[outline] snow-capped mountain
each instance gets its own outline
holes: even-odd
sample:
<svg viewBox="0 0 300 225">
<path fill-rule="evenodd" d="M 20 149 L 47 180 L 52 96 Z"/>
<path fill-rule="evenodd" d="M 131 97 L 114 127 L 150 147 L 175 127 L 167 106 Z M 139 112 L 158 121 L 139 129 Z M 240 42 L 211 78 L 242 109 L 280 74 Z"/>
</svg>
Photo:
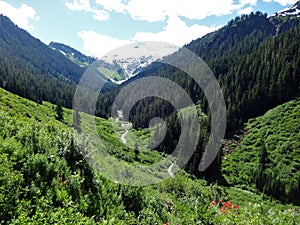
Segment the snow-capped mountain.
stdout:
<svg viewBox="0 0 300 225">
<path fill-rule="evenodd" d="M 153 56 L 152 55 L 148 56 L 133 57 L 123 58 L 117 58 L 113 60 L 113 64 L 118 65 L 125 73 L 125 79 L 123 80 L 126 80 L 136 75 L 142 71 L 143 69 L 144 68 L 156 60 L 157 59 Z"/>
<path fill-rule="evenodd" d="M 297 1 L 293 6 L 289 7 L 277 12 L 271 16 L 293 16 L 300 17 L 300 1 Z"/>
<path fill-rule="evenodd" d="M 71 47 L 60 43 L 52 42 L 48 45 L 52 49 L 59 52 L 72 61 L 76 63 L 82 67 L 87 67 L 97 60 L 98 69 L 100 73 L 113 82 L 119 84 L 125 81 L 141 72 L 144 68 L 156 60 L 161 58 L 178 50 L 178 47 L 173 45 L 157 42 L 151 42 L 137 43 L 124 46 L 117 49 L 111 52 L 100 59 L 97 59 L 83 54 L 77 50 Z"/>
<path fill-rule="evenodd" d="M 143 71 L 143 69 L 155 61 L 178 50 L 177 46 L 165 43 L 157 42 L 140 42 L 124 46 L 115 50 L 111 52 L 107 55 L 101 58 L 100 60 L 110 64 L 118 66 L 120 70 L 124 72 L 125 77 L 115 82 L 117 83 L 121 83 L 125 81 Z"/>
</svg>

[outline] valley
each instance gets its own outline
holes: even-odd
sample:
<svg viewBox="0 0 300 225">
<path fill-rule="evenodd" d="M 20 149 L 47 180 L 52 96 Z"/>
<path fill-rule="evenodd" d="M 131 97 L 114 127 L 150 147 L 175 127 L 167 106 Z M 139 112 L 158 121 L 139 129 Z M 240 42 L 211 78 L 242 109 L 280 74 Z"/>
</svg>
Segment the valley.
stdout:
<svg viewBox="0 0 300 225">
<path fill-rule="evenodd" d="M 116 49 L 100 58 L 89 56 L 68 45 L 53 41 L 48 45 L 15 24 L 6 16 L 0 14 L 0 224 L 155 224 L 162 225 L 225 224 L 300 224 L 300 0 L 294 4 L 269 16 L 259 11 L 237 16 L 222 27 L 179 47 L 161 42 L 138 42 Z M 192 58 L 184 58 L 184 51 L 188 51 L 206 63 L 199 65 L 191 64 Z M 212 82 L 206 75 L 212 73 L 221 90 L 213 90 Z M 187 72 L 199 70 L 199 79 L 205 81 L 203 86 Z M 222 111 L 217 97 L 221 94 L 226 108 Z M 179 62 L 186 71 L 171 65 L 172 60 Z M 221 137 L 214 135 L 215 130 L 223 130 L 225 134 Z M 96 78 L 85 81 L 86 77 Z M 222 120 L 222 112 L 226 118 Z"/>
<path fill-rule="evenodd" d="M 0 89 L 0 121 L 2 129 L 0 134 L 1 144 L 1 161 L 0 172 L 5 175 L 1 177 L 1 218 L 14 223 L 29 224 L 27 223 L 63 221 L 67 223 L 97 224 L 96 220 L 100 220 L 104 223 L 131 224 L 162 223 L 166 221 L 173 223 L 189 224 L 196 223 L 231 224 L 236 220 L 240 224 L 275 224 L 279 224 L 283 221 L 294 223 L 300 223 L 299 207 L 289 204 L 283 204 L 260 193 L 246 183 L 240 183 L 231 179 L 243 179 L 242 170 L 240 175 L 231 176 L 236 173 L 235 166 L 242 165 L 233 162 L 241 162 L 233 155 L 238 153 L 238 149 L 224 161 L 224 174 L 230 185 L 222 186 L 215 184 L 208 184 L 203 180 L 196 179 L 182 170 L 174 169 L 173 163 L 166 166 L 165 171 L 169 177 L 160 183 L 142 188 L 118 184 L 105 179 L 98 170 L 94 170 L 86 163 L 79 150 L 86 141 L 86 137 L 76 134 L 71 127 L 72 123 L 72 111 L 68 109 L 63 109 L 64 122 L 57 121 L 56 117 L 55 105 L 45 102 L 41 105 Z M 133 151 L 125 147 L 118 136 L 113 136 L 111 120 L 95 118 L 104 138 L 115 150 L 111 149 L 116 157 L 129 163 L 136 163 L 145 165 L 159 162 L 164 156 L 158 153 L 146 151 L 140 151 L 137 163 Z M 293 101 L 284 106 L 271 111 L 256 122 L 252 122 L 252 130 L 259 126 L 258 122 L 266 117 L 274 116 L 280 121 L 282 117 L 277 113 L 287 107 L 296 113 L 289 122 L 293 126 L 299 118 L 298 102 Z M 226 215 L 220 211 L 222 204 L 210 205 L 215 200 L 229 201 L 238 206 L 238 210 L 228 207 Z M 299 155 L 295 152 L 292 166 L 299 165 Z M 84 114 L 80 114 L 81 118 L 89 116 Z M 84 123 L 81 128 L 88 129 Z M 296 129 L 294 135 L 299 135 Z M 241 190 L 245 188 L 252 192 Z M 137 218 L 135 213 L 140 214 Z"/>
</svg>

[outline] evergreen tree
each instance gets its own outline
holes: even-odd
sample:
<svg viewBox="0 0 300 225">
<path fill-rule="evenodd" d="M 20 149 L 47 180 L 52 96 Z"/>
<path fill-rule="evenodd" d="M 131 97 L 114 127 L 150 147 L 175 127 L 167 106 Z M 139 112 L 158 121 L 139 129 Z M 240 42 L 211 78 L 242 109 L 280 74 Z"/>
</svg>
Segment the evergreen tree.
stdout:
<svg viewBox="0 0 300 225">
<path fill-rule="evenodd" d="M 74 112 L 73 110 L 73 126 L 75 130 L 77 130 L 78 133 L 81 133 L 82 129 L 81 128 L 81 117 L 78 111 L 79 110 L 75 110 Z"/>
<path fill-rule="evenodd" d="M 57 116 L 56 114 L 56 119 L 60 121 L 63 121 L 64 117 L 63 119 L 63 109 L 61 105 L 62 104 L 57 104 L 56 108 L 56 112 Z"/>
<path fill-rule="evenodd" d="M 269 182 L 267 182 L 268 180 L 266 176 L 265 172 L 267 161 L 268 154 L 266 149 L 265 144 L 262 140 L 259 141 L 260 149 L 260 157 L 258 167 L 255 176 L 255 183 L 257 188 L 262 191 L 267 192 L 268 192 L 271 181 Z"/>
<path fill-rule="evenodd" d="M 135 161 L 138 161 L 139 150 L 137 142 L 136 141 L 134 151 L 135 157 Z"/>
</svg>

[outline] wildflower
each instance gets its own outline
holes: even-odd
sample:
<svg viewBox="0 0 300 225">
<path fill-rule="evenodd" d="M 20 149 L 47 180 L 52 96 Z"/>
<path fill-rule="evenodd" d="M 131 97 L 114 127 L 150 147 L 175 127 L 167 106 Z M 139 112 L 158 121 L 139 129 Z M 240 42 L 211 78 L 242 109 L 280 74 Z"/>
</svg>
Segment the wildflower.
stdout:
<svg viewBox="0 0 300 225">
<path fill-rule="evenodd" d="M 221 204 L 222 204 L 222 200 L 218 200 L 218 203 Z"/>
<path fill-rule="evenodd" d="M 232 208 L 238 209 L 239 208 L 238 205 L 234 205 L 234 207 Z"/>
<path fill-rule="evenodd" d="M 220 212 L 226 214 L 228 214 L 228 211 L 227 211 L 225 206 L 224 206 L 220 208 Z"/>
<path fill-rule="evenodd" d="M 214 207 L 215 205 L 215 203 L 214 199 L 211 203 L 211 206 Z"/>
<path fill-rule="evenodd" d="M 232 202 L 228 201 L 224 203 L 224 207 L 227 208 L 232 208 L 231 203 Z"/>
</svg>

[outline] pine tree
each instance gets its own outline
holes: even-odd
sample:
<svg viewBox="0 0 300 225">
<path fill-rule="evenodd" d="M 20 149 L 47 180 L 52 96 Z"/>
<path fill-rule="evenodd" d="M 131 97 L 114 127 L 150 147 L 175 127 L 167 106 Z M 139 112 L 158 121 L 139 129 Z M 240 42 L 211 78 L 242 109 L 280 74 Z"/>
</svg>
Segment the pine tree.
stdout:
<svg viewBox="0 0 300 225">
<path fill-rule="evenodd" d="M 75 130 L 77 130 L 78 133 L 81 133 L 82 129 L 81 128 L 81 117 L 78 111 L 76 109 L 73 113 L 73 126 Z"/>
<path fill-rule="evenodd" d="M 258 168 L 255 175 L 255 181 L 256 187 L 260 190 L 266 189 L 263 191 L 267 191 L 271 188 L 269 187 L 264 187 L 268 184 L 267 179 L 265 172 L 267 161 L 268 154 L 266 149 L 264 141 L 260 140 L 259 143 L 260 141 L 259 145 L 261 146 L 260 151 L 260 156 Z"/>
<path fill-rule="evenodd" d="M 134 152 L 135 156 L 135 161 L 138 161 L 139 150 L 138 145 L 136 142 L 135 144 Z"/>
<path fill-rule="evenodd" d="M 56 114 L 56 119 L 60 121 L 63 121 L 64 117 L 63 119 L 63 111 L 62 107 L 60 103 L 58 103 L 56 107 L 56 111 L 57 115 Z"/>
</svg>

